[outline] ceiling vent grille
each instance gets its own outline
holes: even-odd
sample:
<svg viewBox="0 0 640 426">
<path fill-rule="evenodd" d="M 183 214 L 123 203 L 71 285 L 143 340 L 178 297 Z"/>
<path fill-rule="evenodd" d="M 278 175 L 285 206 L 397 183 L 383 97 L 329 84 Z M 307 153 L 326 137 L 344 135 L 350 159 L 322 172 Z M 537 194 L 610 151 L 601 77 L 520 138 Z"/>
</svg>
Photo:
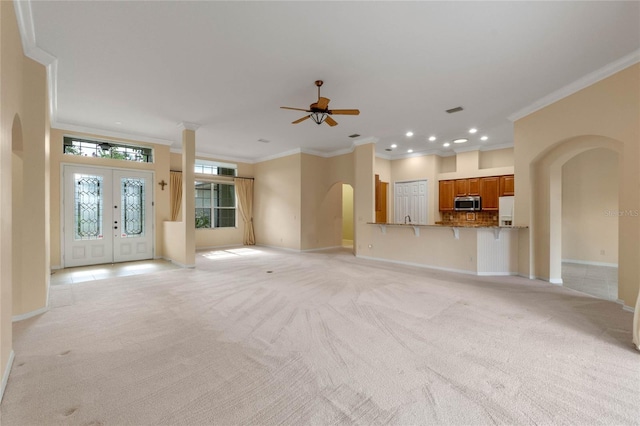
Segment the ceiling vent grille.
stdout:
<svg viewBox="0 0 640 426">
<path fill-rule="evenodd" d="M 359 134 L 355 133 L 351 135 L 348 136 L 351 138 L 356 138 L 362 136 Z"/>
<path fill-rule="evenodd" d="M 463 107 L 461 106 L 459 106 L 454 108 L 446 110 L 447 113 L 452 114 L 450 113 L 455 113 L 461 111 L 463 111 Z"/>
</svg>

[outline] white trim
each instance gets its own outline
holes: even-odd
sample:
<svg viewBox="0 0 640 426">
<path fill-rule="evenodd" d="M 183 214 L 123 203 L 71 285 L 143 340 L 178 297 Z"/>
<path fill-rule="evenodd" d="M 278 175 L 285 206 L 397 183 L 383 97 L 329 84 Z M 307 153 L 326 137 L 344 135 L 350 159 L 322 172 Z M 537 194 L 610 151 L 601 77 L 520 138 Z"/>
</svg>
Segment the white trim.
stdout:
<svg viewBox="0 0 640 426">
<path fill-rule="evenodd" d="M 618 299 L 614 302 L 621 305 L 623 310 L 630 312 L 635 313 L 635 311 L 634 307 L 629 306 L 625 305 L 624 301 L 620 299 Z"/>
<path fill-rule="evenodd" d="M 51 268 L 49 269 L 54 270 L 60 270 L 64 268 L 60 265 L 53 265 L 49 267 Z"/>
<path fill-rule="evenodd" d="M 200 124 L 189 122 L 184 121 L 180 123 L 178 123 L 177 127 L 182 131 L 187 130 L 194 131 L 194 132 L 200 128 Z"/>
<path fill-rule="evenodd" d="M 135 142 L 137 141 L 162 145 L 171 145 L 177 142 L 168 140 L 121 132 L 110 131 L 103 129 L 95 128 L 60 122 L 53 122 L 52 120 L 51 128 L 63 131 L 68 131 L 87 134 L 89 135 L 101 137 L 108 137 L 122 139 Z"/>
<path fill-rule="evenodd" d="M 330 250 L 335 249 L 340 249 L 344 247 L 341 245 L 337 245 L 339 246 L 332 246 L 319 248 L 309 249 L 305 249 L 299 250 L 304 253 L 309 252 L 317 252 Z"/>
<path fill-rule="evenodd" d="M 571 259 L 561 259 L 562 263 L 568 263 L 585 265 L 598 266 L 602 266 L 613 267 L 617 268 L 619 264 L 615 263 L 597 262 L 591 261 L 587 261 Z"/>
<path fill-rule="evenodd" d="M 409 266 L 431 269 L 464 274 L 469 275 L 477 275 L 477 272 L 472 271 L 455 269 L 451 268 L 447 268 L 424 264 L 411 262 L 400 261 L 373 257 L 360 255 L 356 254 L 355 257 L 367 260 L 379 261 Z"/>
<path fill-rule="evenodd" d="M 196 253 L 213 250 L 224 250 L 232 248 L 237 248 L 252 247 L 250 246 L 246 246 L 240 243 L 236 244 L 218 246 L 196 247 Z M 222 229 L 220 228 L 210 228 L 213 229 Z"/>
<path fill-rule="evenodd" d="M 567 85 L 541 98 L 529 105 L 519 110 L 507 117 L 512 122 L 516 121 L 530 114 L 554 103 L 604 79 L 636 63 L 640 62 L 640 49 L 639 49 L 623 57 L 598 69 Z"/>
<path fill-rule="evenodd" d="M 283 152 L 259 158 L 255 160 L 254 159 L 255 163 L 259 163 L 268 161 L 293 155 L 298 154 L 299 154 L 303 151 L 299 148 L 297 148 L 292 150 L 287 151 L 283 151 Z"/>
<path fill-rule="evenodd" d="M 277 249 L 285 251 L 300 253 L 302 251 L 299 249 L 289 248 L 287 247 L 277 246 L 262 244 L 256 244 L 256 246 L 269 248 L 273 249 Z"/>
<path fill-rule="evenodd" d="M 243 158 L 237 157 L 232 157 L 221 155 L 209 153 L 201 152 L 195 152 L 196 160 L 200 159 L 205 160 L 209 160 L 214 161 L 219 160 L 232 162 L 237 163 L 253 164 L 256 162 L 252 159 Z M 182 155 L 182 151 L 181 147 L 170 147 L 170 153 L 178 154 Z"/>
<path fill-rule="evenodd" d="M 477 274 L 475 275 L 482 276 L 521 276 L 516 272 L 507 272 L 502 271 L 498 272 L 477 272 Z"/>
<path fill-rule="evenodd" d="M 547 281 L 549 281 L 549 283 L 556 285 L 563 285 L 563 281 L 562 278 L 551 278 Z"/>
<path fill-rule="evenodd" d="M 13 350 L 11 350 L 10 355 L 5 368 L 0 389 L 0 402 L 2 401 L 12 367 L 15 358 L 15 354 Z"/>
<path fill-rule="evenodd" d="M 48 305 L 44 307 L 24 314 L 17 315 L 12 317 L 12 322 L 16 322 L 28 319 L 42 314 L 48 311 L 49 310 Z"/>
<path fill-rule="evenodd" d="M 375 137 L 369 136 L 370 137 L 365 137 L 361 139 L 355 140 L 353 143 L 353 147 L 362 145 L 371 144 L 371 143 L 376 144 L 379 140 L 379 139 Z"/>
</svg>

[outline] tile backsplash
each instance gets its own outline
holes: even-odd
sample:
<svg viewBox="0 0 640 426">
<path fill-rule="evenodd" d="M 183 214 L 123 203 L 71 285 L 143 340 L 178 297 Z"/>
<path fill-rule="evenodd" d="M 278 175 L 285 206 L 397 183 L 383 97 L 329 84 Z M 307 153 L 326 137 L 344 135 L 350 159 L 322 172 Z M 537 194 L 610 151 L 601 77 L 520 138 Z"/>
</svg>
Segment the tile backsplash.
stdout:
<svg viewBox="0 0 640 426">
<path fill-rule="evenodd" d="M 475 212 L 453 211 L 451 212 L 441 212 L 442 218 L 441 223 L 446 225 L 449 224 L 464 224 L 473 225 L 494 226 L 498 226 L 498 211 L 483 211 Z"/>
</svg>

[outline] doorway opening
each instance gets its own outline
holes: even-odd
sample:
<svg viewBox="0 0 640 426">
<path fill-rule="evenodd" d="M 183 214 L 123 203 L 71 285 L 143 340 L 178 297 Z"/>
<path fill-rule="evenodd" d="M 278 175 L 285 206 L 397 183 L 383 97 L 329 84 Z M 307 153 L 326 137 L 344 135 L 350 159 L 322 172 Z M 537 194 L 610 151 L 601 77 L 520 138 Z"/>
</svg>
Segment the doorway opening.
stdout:
<svg viewBox="0 0 640 426">
<path fill-rule="evenodd" d="M 346 248 L 353 249 L 354 247 L 354 194 L 353 187 L 348 184 L 342 184 L 342 246 Z"/>
<path fill-rule="evenodd" d="M 598 148 L 580 153 L 562 165 L 562 282 L 564 286 L 607 300 L 617 301 L 618 297 L 618 212 L 619 156 L 617 152 L 604 148 Z"/>
<path fill-rule="evenodd" d="M 64 190 L 63 195 L 63 267 L 71 267 L 151 259 L 154 255 L 153 208 L 152 172 L 66 165 L 63 171 Z"/>
</svg>

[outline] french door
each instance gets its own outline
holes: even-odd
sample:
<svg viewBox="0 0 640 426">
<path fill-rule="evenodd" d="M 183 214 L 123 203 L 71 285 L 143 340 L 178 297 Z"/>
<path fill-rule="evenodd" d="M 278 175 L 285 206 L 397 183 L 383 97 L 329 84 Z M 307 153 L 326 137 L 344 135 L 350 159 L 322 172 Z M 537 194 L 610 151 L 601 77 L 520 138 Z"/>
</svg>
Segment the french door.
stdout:
<svg viewBox="0 0 640 426">
<path fill-rule="evenodd" d="M 64 190 L 63 198 L 64 210 L 63 228 L 64 242 L 63 265 L 68 267 L 148 259 L 154 258 L 152 173 L 143 171 L 121 170 L 75 166 L 68 165 L 63 168 Z"/>
</svg>

